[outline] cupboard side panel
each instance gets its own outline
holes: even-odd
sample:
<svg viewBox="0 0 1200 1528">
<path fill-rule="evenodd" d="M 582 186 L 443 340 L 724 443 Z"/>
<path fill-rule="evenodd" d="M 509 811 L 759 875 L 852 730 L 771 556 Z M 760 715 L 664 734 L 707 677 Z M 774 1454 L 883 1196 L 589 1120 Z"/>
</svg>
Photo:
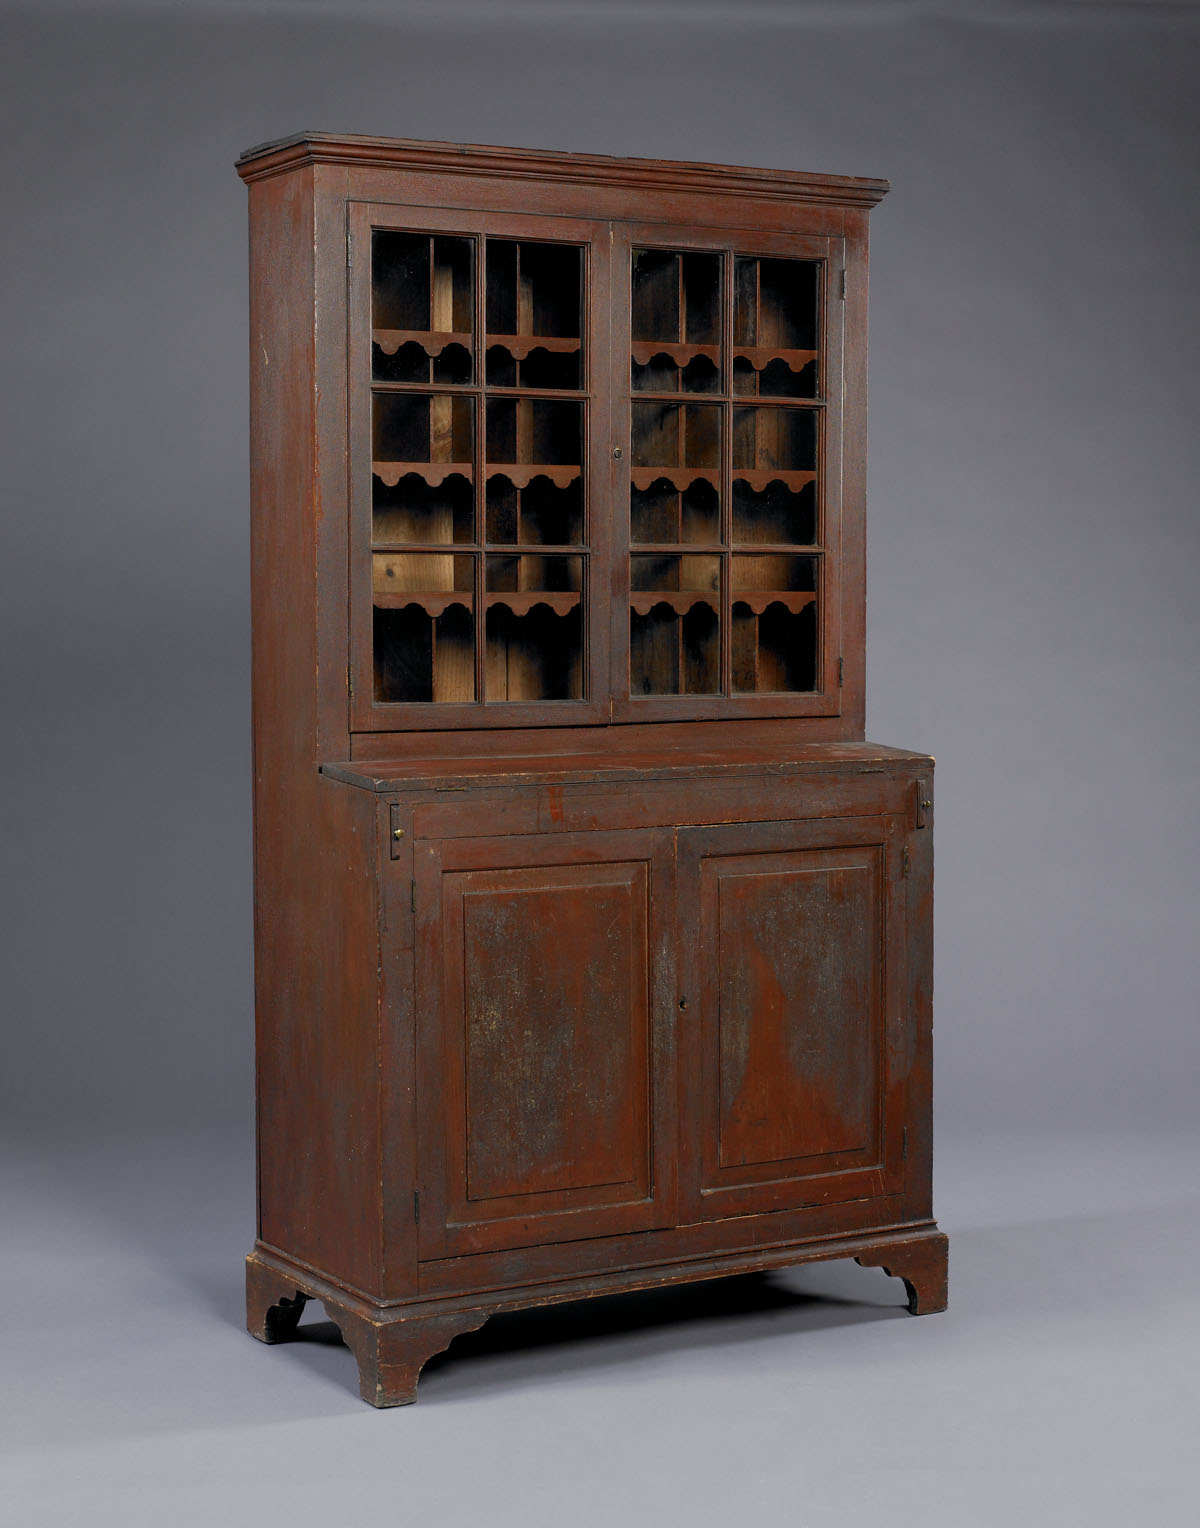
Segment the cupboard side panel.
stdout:
<svg viewBox="0 0 1200 1528">
<path fill-rule="evenodd" d="M 301 852 L 281 854 L 265 875 L 259 892 L 257 1097 L 259 1126 L 259 1239 L 340 1282 L 370 1293 L 379 1290 L 381 1275 L 379 1021 L 379 935 L 376 908 L 376 819 L 374 802 L 363 793 L 329 784 L 302 806 L 297 800 L 293 828 Z"/>
<path fill-rule="evenodd" d="M 255 892 L 255 980 L 260 1239 L 342 1281 L 369 1288 L 378 1268 L 377 940 L 374 885 L 374 804 L 370 797 L 318 775 L 318 743 L 340 749 L 348 745 L 342 692 L 340 733 L 321 704 L 320 676 L 331 664 L 328 604 L 318 624 L 319 587 L 328 595 L 330 524 L 323 523 L 317 429 L 315 210 L 311 171 L 297 171 L 251 187 L 251 430 Z"/>
</svg>

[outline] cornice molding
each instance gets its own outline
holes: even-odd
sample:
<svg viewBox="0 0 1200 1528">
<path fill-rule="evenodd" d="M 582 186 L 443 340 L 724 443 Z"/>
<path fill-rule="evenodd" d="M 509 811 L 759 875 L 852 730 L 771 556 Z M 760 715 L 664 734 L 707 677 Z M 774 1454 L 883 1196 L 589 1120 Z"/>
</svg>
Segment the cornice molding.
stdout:
<svg viewBox="0 0 1200 1528">
<path fill-rule="evenodd" d="M 331 164 L 508 179 L 554 181 L 667 191 L 704 191 L 766 199 L 873 207 L 890 188 L 885 180 L 690 162 L 656 160 L 364 136 L 304 132 L 247 149 L 235 163 L 238 173 L 247 183 L 311 164 Z"/>
</svg>

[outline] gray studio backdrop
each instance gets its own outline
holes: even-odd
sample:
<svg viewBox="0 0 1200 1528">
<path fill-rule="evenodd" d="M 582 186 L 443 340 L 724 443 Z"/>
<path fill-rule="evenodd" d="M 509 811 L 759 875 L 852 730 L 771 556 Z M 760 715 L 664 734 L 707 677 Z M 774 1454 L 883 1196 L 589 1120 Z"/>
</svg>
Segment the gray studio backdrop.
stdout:
<svg viewBox="0 0 1200 1528">
<path fill-rule="evenodd" d="M 938 755 L 937 1108 L 944 1130 L 1187 1124 L 1197 1077 L 1198 422 L 1197 162 L 1200 145 L 1200 18 L 1191 6 L 1127 4 L 492 3 L 67 4 L 0 5 L 4 318 L 3 789 L 3 1123 L 11 1131 L 245 1127 L 250 1107 L 251 1020 L 245 194 L 231 163 L 246 146 L 305 127 L 889 176 L 895 188 L 873 217 L 868 735 Z"/>
</svg>

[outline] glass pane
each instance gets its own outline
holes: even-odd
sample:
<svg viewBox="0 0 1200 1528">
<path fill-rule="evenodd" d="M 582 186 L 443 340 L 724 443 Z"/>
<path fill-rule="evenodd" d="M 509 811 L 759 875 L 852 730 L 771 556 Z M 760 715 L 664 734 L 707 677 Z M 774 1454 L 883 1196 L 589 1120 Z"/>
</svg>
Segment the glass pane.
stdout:
<svg viewBox="0 0 1200 1528">
<path fill-rule="evenodd" d="M 372 554 L 372 581 L 375 603 L 383 604 L 415 594 L 446 595 L 453 593 L 461 597 L 454 602 L 470 606 L 473 583 L 474 558 L 471 554 L 381 553 Z M 435 605 L 446 601 L 434 600 Z"/>
<path fill-rule="evenodd" d="M 373 235 L 372 287 L 373 375 L 377 381 L 468 383 L 473 379 L 472 352 L 474 294 L 473 239 L 376 229 Z"/>
<path fill-rule="evenodd" d="M 498 600 L 489 603 L 486 615 L 485 696 L 488 701 L 578 700 L 584 698 L 582 654 L 582 609 L 580 603 L 561 611 L 544 600 L 530 606 L 523 614 L 513 609 L 510 603 Z"/>
<path fill-rule="evenodd" d="M 583 404 L 550 399 L 500 398 L 493 396 L 486 402 L 488 478 L 502 473 L 517 487 L 526 486 L 535 476 L 543 475 L 558 487 L 565 487 L 579 480 L 582 455 Z"/>
<path fill-rule="evenodd" d="M 734 544 L 763 543 L 806 545 L 817 545 L 817 511 L 815 478 L 798 489 L 789 488 L 785 480 L 775 477 L 758 490 L 743 478 L 734 477 L 732 496 L 732 530 Z"/>
<path fill-rule="evenodd" d="M 579 592 L 582 587 L 582 557 L 555 555 L 532 555 L 510 556 L 488 555 L 486 565 L 486 587 L 489 593 L 497 591 L 528 591 Z M 565 607 L 571 600 L 563 600 Z"/>
<path fill-rule="evenodd" d="M 461 474 L 452 474 L 435 486 L 416 473 L 407 473 L 391 488 L 377 477 L 373 482 L 373 539 L 376 545 L 388 543 L 457 544 L 473 542 L 474 510 L 471 480 Z"/>
<path fill-rule="evenodd" d="M 738 406 L 734 408 L 733 435 L 733 470 L 780 469 L 787 471 L 815 471 L 817 414 L 815 410 L 774 406 L 755 408 Z"/>
<path fill-rule="evenodd" d="M 540 389 L 579 389 L 582 384 L 582 303 L 583 253 L 580 246 L 491 239 L 486 243 L 486 379 L 489 386 Z"/>
<path fill-rule="evenodd" d="M 697 479 L 703 479 L 718 488 L 720 479 L 722 409 L 720 405 L 686 405 L 670 403 L 637 402 L 632 405 L 632 462 L 635 487 L 648 487 L 659 478 L 673 482 L 681 490 Z"/>
<path fill-rule="evenodd" d="M 819 289 L 819 262 L 737 256 L 734 268 L 733 391 L 741 395 L 816 398 L 818 385 Z"/>
<path fill-rule="evenodd" d="M 633 591 L 690 591 L 711 593 L 715 596 L 718 590 L 721 559 L 718 554 L 706 555 L 636 555 L 631 558 L 631 587 Z"/>
<path fill-rule="evenodd" d="M 474 617 L 472 611 L 460 604 L 448 605 L 436 615 L 423 605 L 415 602 L 398 607 L 374 608 L 375 700 L 385 702 L 469 703 L 475 701 Z"/>
<path fill-rule="evenodd" d="M 475 699 L 474 556 L 462 554 L 376 553 L 372 558 L 374 619 L 375 699 L 387 702 L 418 701 L 464 703 Z"/>
<path fill-rule="evenodd" d="M 694 405 L 643 401 L 632 404 L 631 484 L 630 521 L 631 540 L 636 544 L 718 543 L 720 539 L 720 498 L 722 406 L 718 405 Z"/>
<path fill-rule="evenodd" d="M 733 556 L 731 564 L 731 644 L 733 689 L 737 692 L 807 692 L 816 688 L 817 658 L 817 608 L 818 558 L 768 554 L 759 556 Z"/>
<path fill-rule="evenodd" d="M 638 555 L 631 558 L 630 676 L 631 694 L 716 693 L 720 687 L 720 555 Z"/>
<path fill-rule="evenodd" d="M 486 559 L 486 613 L 485 696 L 490 701 L 579 699 L 583 696 L 582 647 L 583 558 L 557 555 L 491 556 Z"/>
<path fill-rule="evenodd" d="M 394 487 L 404 477 L 412 474 L 433 487 L 456 475 L 472 481 L 474 449 L 474 401 L 470 396 L 379 393 L 373 398 L 373 472 L 387 487 Z"/>
<path fill-rule="evenodd" d="M 534 476 L 525 488 L 517 489 L 506 475 L 489 477 L 487 488 L 487 521 L 488 541 L 494 544 L 581 545 L 583 538 L 582 485 L 578 478 L 560 487 L 547 476 Z"/>
<path fill-rule="evenodd" d="M 711 545 L 720 543 L 719 496 L 716 486 L 705 478 L 696 478 L 681 493 L 669 479 L 658 478 L 645 488 L 631 488 L 631 540 L 636 544 L 663 544 L 696 543 Z"/>
<path fill-rule="evenodd" d="M 637 391 L 720 392 L 721 256 L 715 253 L 638 249 L 633 252 L 631 286 L 632 387 Z"/>
</svg>

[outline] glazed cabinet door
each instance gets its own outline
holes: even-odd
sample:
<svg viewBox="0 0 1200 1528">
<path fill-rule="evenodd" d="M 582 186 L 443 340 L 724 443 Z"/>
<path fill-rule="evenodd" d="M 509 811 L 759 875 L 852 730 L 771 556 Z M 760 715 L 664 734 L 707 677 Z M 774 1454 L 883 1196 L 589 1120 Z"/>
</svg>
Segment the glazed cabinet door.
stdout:
<svg viewBox="0 0 1200 1528">
<path fill-rule="evenodd" d="M 419 1251 L 425 1259 L 635 1231 L 669 1223 L 674 1211 L 673 1166 L 668 1145 L 673 1094 L 671 933 L 672 839 L 666 830 L 442 840 L 415 844 L 417 948 Z"/>
<path fill-rule="evenodd" d="M 682 1020 L 684 1025 L 683 1186 L 689 1217 L 701 1220 L 830 1205 L 897 1192 L 904 1182 L 905 927 L 903 887 L 906 822 L 895 814 L 683 830 L 679 838 Z"/>
<path fill-rule="evenodd" d="M 608 225 L 580 218 L 522 217 L 496 213 L 352 202 L 349 212 L 349 424 L 351 499 L 351 723 L 354 731 L 585 723 L 606 719 L 608 529 L 605 508 L 608 474 Z"/>
<path fill-rule="evenodd" d="M 727 229 L 618 224 L 614 229 L 612 276 L 614 312 L 629 319 L 614 325 L 612 349 L 613 511 L 616 579 L 612 632 L 612 682 L 615 718 L 642 721 L 738 715 L 838 715 L 848 632 L 843 632 L 843 448 L 846 408 L 843 361 L 845 242 L 840 236 L 800 237 Z"/>
</svg>

